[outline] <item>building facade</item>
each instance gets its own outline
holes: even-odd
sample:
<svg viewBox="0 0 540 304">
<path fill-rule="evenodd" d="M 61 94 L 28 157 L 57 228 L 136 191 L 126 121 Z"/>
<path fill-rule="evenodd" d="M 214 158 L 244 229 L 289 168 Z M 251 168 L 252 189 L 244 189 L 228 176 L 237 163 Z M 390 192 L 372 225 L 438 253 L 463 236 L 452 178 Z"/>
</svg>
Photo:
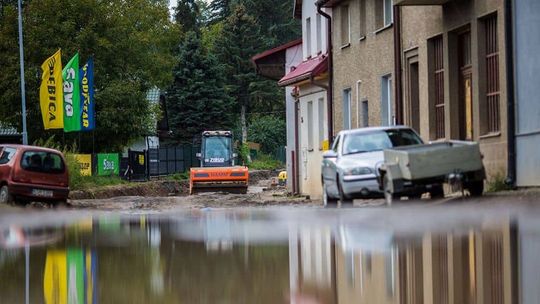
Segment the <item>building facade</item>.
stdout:
<svg viewBox="0 0 540 304">
<path fill-rule="evenodd" d="M 334 131 L 337 135 L 340 130 L 371 126 L 390 125 L 395 123 L 394 90 L 393 74 L 394 70 L 393 29 L 393 14 L 391 1 L 376 0 L 360 0 L 338 1 L 325 1 L 324 7 L 331 7 L 333 12 L 332 24 L 333 52 L 333 76 Z"/>
<path fill-rule="evenodd" d="M 479 142 L 489 179 L 505 178 L 507 170 L 507 106 L 506 51 L 504 14 L 504 0 L 444 1 L 419 1 L 395 0 L 401 19 L 401 28 L 399 40 L 401 75 L 402 86 L 401 97 L 403 104 L 403 122 L 417 129 L 425 140 L 434 141 L 448 139 L 471 140 Z"/>
<path fill-rule="evenodd" d="M 294 16 L 302 20 L 302 62 L 295 66 L 277 83 L 281 86 L 294 86 L 295 106 L 295 130 L 296 134 L 295 141 L 295 168 L 296 192 L 307 195 L 313 198 L 318 198 L 322 197 L 321 176 L 322 153 L 328 146 L 328 107 L 327 90 L 329 86 L 328 69 L 328 48 L 327 37 L 328 21 L 318 10 L 314 0 L 295 0 Z"/>
</svg>

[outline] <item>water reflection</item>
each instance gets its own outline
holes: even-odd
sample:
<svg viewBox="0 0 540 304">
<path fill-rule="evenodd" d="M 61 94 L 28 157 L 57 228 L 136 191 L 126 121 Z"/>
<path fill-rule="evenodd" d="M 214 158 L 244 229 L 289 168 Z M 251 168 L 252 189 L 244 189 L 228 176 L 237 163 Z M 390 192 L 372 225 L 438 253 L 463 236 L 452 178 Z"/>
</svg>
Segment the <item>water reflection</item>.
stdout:
<svg viewBox="0 0 540 304">
<path fill-rule="evenodd" d="M 12 226 L 0 232 L 0 298 L 3 303 L 105 303 L 317 303 L 323 304 L 342 303 L 486 303 L 536 303 L 538 290 L 526 282 L 518 289 L 518 269 L 524 269 L 520 276 L 538 278 L 535 253 L 530 251 L 540 248 L 537 237 L 526 233 L 520 238 L 519 225 L 509 219 L 467 227 L 457 227 L 446 232 L 401 233 L 388 228 L 378 229 L 355 223 L 309 223 L 278 221 L 264 215 L 238 212 L 210 212 L 170 218 L 156 217 L 94 217 L 63 226 L 34 229 Z M 531 240 L 535 243 L 520 244 L 520 240 Z"/>
</svg>

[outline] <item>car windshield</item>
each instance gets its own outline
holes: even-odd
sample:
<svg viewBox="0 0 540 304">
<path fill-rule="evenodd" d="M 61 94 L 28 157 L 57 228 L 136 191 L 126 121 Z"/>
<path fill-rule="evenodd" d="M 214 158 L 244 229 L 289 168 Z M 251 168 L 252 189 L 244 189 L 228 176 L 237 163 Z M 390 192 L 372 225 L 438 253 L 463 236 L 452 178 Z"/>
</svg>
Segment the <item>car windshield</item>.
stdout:
<svg viewBox="0 0 540 304">
<path fill-rule="evenodd" d="M 46 173 L 63 173 L 65 168 L 64 163 L 62 159 L 58 154 L 50 152 L 40 151 L 25 151 L 22 157 L 21 163 L 21 167 L 26 170 L 30 171 Z"/>
<path fill-rule="evenodd" d="M 384 130 L 365 133 L 355 133 L 346 135 L 344 139 L 343 150 L 343 155 L 351 154 L 378 151 L 395 147 L 419 144 L 422 144 L 422 141 L 415 132 L 409 129 L 393 129 L 389 130 Z"/>
<path fill-rule="evenodd" d="M 216 136 L 214 137 L 207 137 L 205 140 L 205 151 L 204 156 L 205 162 L 214 163 L 219 163 L 228 162 L 230 159 L 230 153 L 231 137 L 226 137 Z"/>
<path fill-rule="evenodd" d="M 9 162 L 13 157 L 15 155 L 16 149 L 7 147 L 6 147 L 2 149 L 0 147 L 0 164 L 5 164 Z"/>
</svg>

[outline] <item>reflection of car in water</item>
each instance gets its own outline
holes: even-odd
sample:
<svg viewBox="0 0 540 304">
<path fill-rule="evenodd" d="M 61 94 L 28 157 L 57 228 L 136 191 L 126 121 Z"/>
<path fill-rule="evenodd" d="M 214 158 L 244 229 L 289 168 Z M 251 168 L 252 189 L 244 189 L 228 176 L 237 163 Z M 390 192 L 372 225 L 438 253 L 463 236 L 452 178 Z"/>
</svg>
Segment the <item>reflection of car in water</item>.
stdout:
<svg viewBox="0 0 540 304">
<path fill-rule="evenodd" d="M 0 203 L 9 203 L 15 200 L 36 201 L 65 202 L 69 193 L 69 183 L 68 172 L 62 152 L 52 149 L 31 146 L 17 145 L 0 145 Z"/>
<path fill-rule="evenodd" d="M 243 193 L 247 193 L 249 175 L 247 167 L 243 166 L 236 166 L 235 161 L 236 155 L 233 151 L 232 142 L 232 132 L 228 131 L 204 131 L 202 135 L 201 152 L 196 154 L 200 161 L 200 167 L 190 169 L 190 194 L 205 191 L 234 191 Z"/>
<path fill-rule="evenodd" d="M 423 144 L 421 139 L 412 128 L 401 126 L 392 127 L 376 127 L 342 131 L 338 133 L 331 150 L 327 151 L 323 154 L 322 171 L 323 198 L 326 204 L 336 204 L 338 199 L 343 203 L 352 203 L 352 199 L 360 197 L 382 197 L 384 193 L 380 190 L 377 178 L 378 166 L 382 165 L 384 158 L 383 150 L 401 146 Z"/>
</svg>

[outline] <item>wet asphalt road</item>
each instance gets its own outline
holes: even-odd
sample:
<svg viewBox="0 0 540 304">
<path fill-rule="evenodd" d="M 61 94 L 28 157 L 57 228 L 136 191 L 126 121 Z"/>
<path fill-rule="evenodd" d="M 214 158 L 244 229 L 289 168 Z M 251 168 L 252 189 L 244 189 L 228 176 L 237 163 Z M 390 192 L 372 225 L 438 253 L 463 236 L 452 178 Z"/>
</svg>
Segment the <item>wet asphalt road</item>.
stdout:
<svg viewBox="0 0 540 304">
<path fill-rule="evenodd" d="M 540 192 L 532 190 L 490 195 L 475 199 L 454 196 L 439 200 L 401 201 L 390 207 L 384 206 L 381 200 L 357 201 L 353 207 L 323 208 L 318 201 L 293 200 L 270 193 L 259 196 L 235 196 L 210 194 L 206 196 L 155 198 L 127 197 L 108 200 L 72 202 L 72 208 L 0 207 L 0 298 L 7 303 L 40 303 L 60 299 L 86 298 L 86 302 L 111 303 L 292 303 L 297 304 L 382 303 L 382 298 L 392 303 L 405 303 L 404 298 L 417 299 L 406 303 L 452 303 L 540 303 L 539 277 L 540 265 L 537 255 L 540 248 Z"/>
</svg>

